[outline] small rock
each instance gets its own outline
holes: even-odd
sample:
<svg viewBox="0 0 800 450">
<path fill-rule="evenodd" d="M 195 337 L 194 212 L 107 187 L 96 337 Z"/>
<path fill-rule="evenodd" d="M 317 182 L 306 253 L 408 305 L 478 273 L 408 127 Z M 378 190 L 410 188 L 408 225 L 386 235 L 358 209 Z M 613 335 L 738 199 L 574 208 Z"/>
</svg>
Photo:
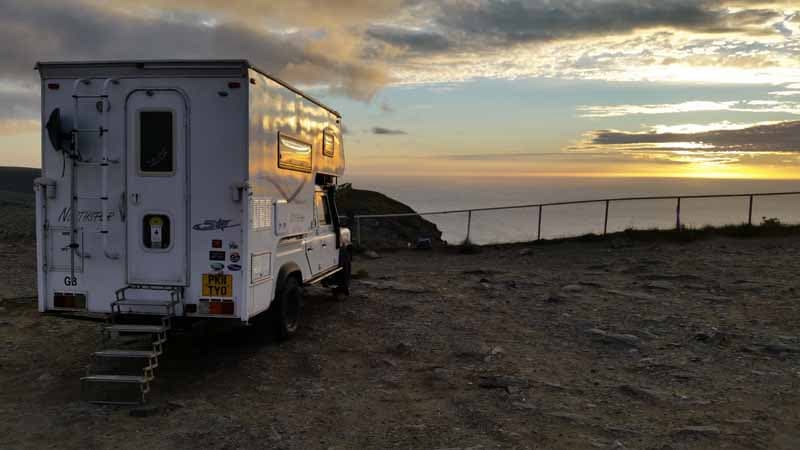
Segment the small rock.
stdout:
<svg viewBox="0 0 800 450">
<path fill-rule="evenodd" d="M 449 374 L 447 370 L 443 368 L 435 368 L 432 372 L 431 377 L 436 381 L 445 382 L 449 381 Z"/>
<path fill-rule="evenodd" d="M 397 363 L 387 358 L 385 358 L 381 360 L 382 363 L 388 366 L 395 368 L 397 367 Z"/>
<path fill-rule="evenodd" d="M 595 340 L 609 344 L 617 344 L 629 347 L 638 347 L 642 341 L 637 336 L 630 334 L 621 334 L 609 333 L 603 330 L 594 328 L 588 330 L 588 332 Z"/>
<path fill-rule="evenodd" d="M 532 249 L 528 248 L 523 248 L 525 249 L 520 250 L 518 254 L 520 256 L 527 256 L 531 254 L 532 253 Z"/>
<path fill-rule="evenodd" d="M 367 250 L 363 252 L 363 256 L 364 256 L 369 259 L 379 259 L 380 257 L 380 255 L 376 252 L 373 250 Z"/>
<path fill-rule="evenodd" d="M 559 418 L 571 421 L 579 422 L 587 420 L 586 416 L 578 414 L 566 412 L 551 412 L 546 414 L 547 416 Z"/>
<path fill-rule="evenodd" d="M 661 402 L 667 399 L 669 395 L 667 393 L 652 389 L 629 385 L 621 385 L 619 388 L 621 392 L 631 397 L 641 400 L 651 402 Z"/>
<path fill-rule="evenodd" d="M 657 281 L 653 281 L 646 284 L 646 287 L 653 289 L 670 290 L 674 289 L 675 285 L 667 281 L 659 280 L 655 280 Z"/>
<path fill-rule="evenodd" d="M 774 354 L 787 353 L 796 353 L 800 352 L 800 347 L 793 346 L 781 343 L 770 343 L 763 346 L 763 351 Z"/>
<path fill-rule="evenodd" d="M 410 343 L 406 342 L 401 342 L 396 345 L 396 346 L 389 350 L 393 353 L 403 355 L 407 354 L 411 352 L 413 347 Z"/>
<path fill-rule="evenodd" d="M 44 383 L 48 383 L 54 380 L 55 379 L 51 374 L 47 373 L 42 373 L 37 379 L 38 382 Z"/>
<path fill-rule="evenodd" d="M 561 289 L 563 292 L 574 293 L 581 292 L 583 291 L 583 287 L 577 284 L 570 284 L 562 287 Z"/>
<path fill-rule="evenodd" d="M 536 406 L 525 402 L 521 402 L 517 401 L 512 403 L 512 406 L 518 409 L 527 410 L 532 411 L 537 409 L 537 407 Z"/>
</svg>

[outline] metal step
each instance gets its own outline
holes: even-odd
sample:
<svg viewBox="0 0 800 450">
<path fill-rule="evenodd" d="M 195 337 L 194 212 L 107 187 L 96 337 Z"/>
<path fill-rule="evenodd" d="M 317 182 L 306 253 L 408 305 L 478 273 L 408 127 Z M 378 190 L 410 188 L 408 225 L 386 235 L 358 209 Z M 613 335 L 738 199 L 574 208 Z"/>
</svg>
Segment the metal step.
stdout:
<svg viewBox="0 0 800 450">
<path fill-rule="evenodd" d="M 98 357 L 111 358 L 153 358 L 158 356 L 158 353 L 154 351 L 144 350 L 123 350 L 112 349 L 108 350 L 105 350 L 94 352 L 94 356 Z"/>
<path fill-rule="evenodd" d="M 135 299 L 125 299 L 121 300 L 118 300 L 112 303 L 113 305 L 126 306 L 144 306 L 159 307 L 163 307 L 167 308 L 177 303 L 178 302 L 173 303 L 172 301 L 166 300 L 157 300 Z"/>
<path fill-rule="evenodd" d="M 87 375 L 89 376 L 82 377 L 80 381 L 97 382 L 121 383 L 138 384 L 143 384 L 147 383 L 151 380 L 144 376 L 122 375 Z"/>
<path fill-rule="evenodd" d="M 119 324 L 118 324 L 105 327 L 106 330 L 113 331 L 121 332 L 138 333 L 163 333 L 168 331 L 168 327 L 164 326 L 152 325 Z"/>
</svg>

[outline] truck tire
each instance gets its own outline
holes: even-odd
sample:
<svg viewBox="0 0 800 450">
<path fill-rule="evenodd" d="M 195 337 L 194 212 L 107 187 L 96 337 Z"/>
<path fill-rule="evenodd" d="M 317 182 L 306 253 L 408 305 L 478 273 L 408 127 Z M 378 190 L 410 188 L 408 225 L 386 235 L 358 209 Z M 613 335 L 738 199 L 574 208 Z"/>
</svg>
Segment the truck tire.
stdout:
<svg viewBox="0 0 800 450">
<path fill-rule="evenodd" d="M 336 274 L 335 279 L 336 286 L 333 290 L 334 296 L 339 300 L 345 300 L 350 294 L 349 290 L 351 278 L 351 253 L 349 247 L 343 247 L 340 251 L 339 259 L 342 270 Z"/>
<path fill-rule="evenodd" d="M 298 328 L 300 319 L 302 315 L 303 303 L 303 288 L 295 276 L 289 276 L 285 280 L 278 293 L 270 311 L 271 327 L 276 339 L 280 341 L 287 340 L 295 334 Z"/>
</svg>

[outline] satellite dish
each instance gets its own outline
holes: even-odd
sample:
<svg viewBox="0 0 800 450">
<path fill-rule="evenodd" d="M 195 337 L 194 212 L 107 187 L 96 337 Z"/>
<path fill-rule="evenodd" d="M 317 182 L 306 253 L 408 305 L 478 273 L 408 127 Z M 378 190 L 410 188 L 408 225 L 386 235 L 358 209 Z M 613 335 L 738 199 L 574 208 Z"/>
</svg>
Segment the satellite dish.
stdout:
<svg viewBox="0 0 800 450">
<path fill-rule="evenodd" d="M 67 134 L 62 131 L 62 124 L 60 112 L 60 108 L 55 108 L 51 113 L 45 126 L 51 144 L 56 151 L 67 151 L 64 147 L 64 141 Z"/>
</svg>

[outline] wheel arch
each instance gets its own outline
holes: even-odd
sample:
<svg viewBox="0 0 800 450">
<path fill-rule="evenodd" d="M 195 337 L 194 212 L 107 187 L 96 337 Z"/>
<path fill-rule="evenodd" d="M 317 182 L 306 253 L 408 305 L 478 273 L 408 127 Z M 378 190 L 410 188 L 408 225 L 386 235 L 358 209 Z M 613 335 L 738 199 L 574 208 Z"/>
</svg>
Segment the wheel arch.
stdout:
<svg viewBox="0 0 800 450">
<path fill-rule="evenodd" d="M 285 284 L 286 280 L 290 277 L 296 277 L 301 286 L 303 282 L 302 277 L 302 271 L 299 265 L 294 262 L 289 261 L 283 264 L 279 270 L 276 281 L 276 286 L 275 293 L 279 292 L 280 288 Z"/>
</svg>

